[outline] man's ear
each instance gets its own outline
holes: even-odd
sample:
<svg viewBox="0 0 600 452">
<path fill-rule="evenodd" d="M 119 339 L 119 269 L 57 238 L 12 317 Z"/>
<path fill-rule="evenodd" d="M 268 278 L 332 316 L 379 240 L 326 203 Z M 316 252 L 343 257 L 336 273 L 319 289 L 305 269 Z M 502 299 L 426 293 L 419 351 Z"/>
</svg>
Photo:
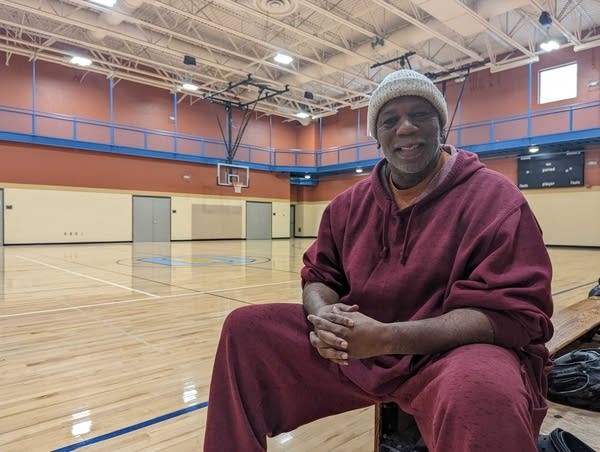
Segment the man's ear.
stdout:
<svg viewBox="0 0 600 452">
<path fill-rule="evenodd" d="M 380 143 L 377 141 L 376 142 L 377 149 L 380 149 L 381 147 Z"/>
</svg>

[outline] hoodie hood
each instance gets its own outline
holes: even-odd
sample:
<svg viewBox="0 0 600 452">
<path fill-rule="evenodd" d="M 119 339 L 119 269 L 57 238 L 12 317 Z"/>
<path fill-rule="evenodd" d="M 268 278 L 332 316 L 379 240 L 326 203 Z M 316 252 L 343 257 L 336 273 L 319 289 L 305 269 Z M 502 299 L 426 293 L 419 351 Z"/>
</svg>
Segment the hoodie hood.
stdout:
<svg viewBox="0 0 600 452">
<path fill-rule="evenodd" d="M 391 215 L 408 215 L 407 225 L 404 234 L 401 263 L 405 264 L 408 258 L 410 236 L 412 232 L 411 228 L 413 221 L 413 217 L 419 209 L 440 197 L 484 167 L 475 153 L 459 150 L 451 145 L 442 145 L 442 151 L 451 155 L 452 157 L 432 180 L 417 199 L 415 203 L 405 209 L 401 210 L 397 207 L 387 179 L 385 170 L 388 164 L 387 160 L 383 159 L 376 166 L 370 176 L 376 203 L 382 212 L 384 225 L 388 224 Z M 382 227 L 379 257 L 386 260 L 389 254 L 390 246 L 386 227 Z"/>
</svg>

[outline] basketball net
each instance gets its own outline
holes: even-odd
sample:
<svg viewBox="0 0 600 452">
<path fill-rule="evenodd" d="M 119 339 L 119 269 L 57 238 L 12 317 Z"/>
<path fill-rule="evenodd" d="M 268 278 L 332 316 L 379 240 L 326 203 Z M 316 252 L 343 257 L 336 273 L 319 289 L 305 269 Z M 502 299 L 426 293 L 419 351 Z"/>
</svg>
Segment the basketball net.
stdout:
<svg viewBox="0 0 600 452">
<path fill-rule="evenodd" d="M 235 193 L 240 194 L 242 191 L 243 184 L 240 182 L 233 182 L 233 185 Z"/>
</svg>

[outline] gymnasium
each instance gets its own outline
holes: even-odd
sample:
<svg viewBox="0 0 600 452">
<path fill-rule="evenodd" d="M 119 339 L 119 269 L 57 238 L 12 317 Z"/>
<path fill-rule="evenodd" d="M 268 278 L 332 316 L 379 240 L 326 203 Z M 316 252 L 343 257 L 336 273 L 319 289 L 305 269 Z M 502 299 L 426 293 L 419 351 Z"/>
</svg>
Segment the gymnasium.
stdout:
<svg viewBox="0 0 600 452">
<path fill-rule="evenodd" d="M 383 155 L 368 126 L 367 108 L 372 92 L 388 73 L 411 68 L 432 80 L 447 100 L 449 119 L 443 138 L 451 145 L 476 153 L 483 164 L 505 176 L 521 190 L 537 219 L 553 266 L 552 286 L 554 335 L 548 347 L 555 357 L 575 348 L 600 348 L 600 1 L 590 0 L 2 0 L 0 12 L 0 451 L 197 451 L 202 449 L 213 363 L 224 319 L 236 308 L 275 302 L 302 303 L 301 272 L 304 252 L 316 239 L 323 211 L 338 194 L 369 177 Z M 268 451 L 396 452 L 389 439 L 402 433 L 394 406 L 379 404 L 318 420 L 268 439 Z M 600 450 L 600 413 L 551 401 L 541 433 L 547 435 L 558 428 L 570 432 L 593 449 Z"/>
</svg>

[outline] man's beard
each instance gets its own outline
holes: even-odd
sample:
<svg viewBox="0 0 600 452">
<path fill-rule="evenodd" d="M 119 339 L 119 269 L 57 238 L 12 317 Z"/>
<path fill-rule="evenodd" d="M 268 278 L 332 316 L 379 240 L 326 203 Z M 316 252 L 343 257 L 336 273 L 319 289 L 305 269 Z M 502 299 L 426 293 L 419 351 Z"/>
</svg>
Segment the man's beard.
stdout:
<svg viewBox="0 0 600 452">
<path fill-rule="evenodd" d="M 399 189 L 405 189 L 413 187 L 422 181 L 433 172 L 438 163 L 441 152 L 441 147 L 438 143 L 433 153 L 431 158 L 424 168 L 414 171 L 409 168 L 400 168 L 396 167 L 392 179 L 395 187 Z"/>
</svg>

